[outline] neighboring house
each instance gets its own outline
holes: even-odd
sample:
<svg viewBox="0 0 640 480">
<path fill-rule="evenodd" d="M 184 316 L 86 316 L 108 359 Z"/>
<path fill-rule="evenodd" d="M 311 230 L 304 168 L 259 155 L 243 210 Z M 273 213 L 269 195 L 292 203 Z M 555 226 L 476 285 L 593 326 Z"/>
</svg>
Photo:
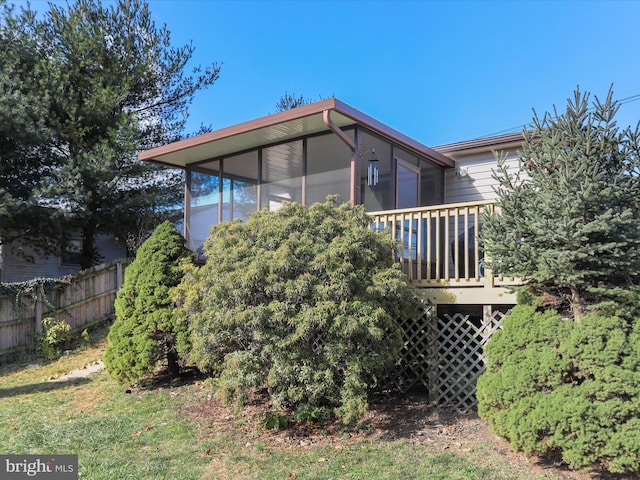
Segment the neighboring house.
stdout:
<svg viewBox="0 0 640 480">
<path fill-rule="evenodd" d="M 189 246 L 195 251 L 201 248 L 211 225 L 237 218 L 245 218 L 251 213 L 265 206 L 276 210 L 283 201 L 296 201 L 307 205 L 325 200 L 328 195 L 337 194 L 340 201 L 364 205 L 376 229 L 389 229 L 401 244 L 398 260 L 403 262 L 409 279 L 433 303 L 440 305 L 511 305 L 516 298 L 503 287 L 518 280 L 498 277 L 485 270 L 476 232 L 480 229 L 481 211 L 493 207 L 495 196 L 492 169 L 497 164 L 492 151 L 504 151 L 515 164 L 516 152 L 522 141 L 520 133 L 429 148 L 342 102 L 332 98 L 170 144 L 141 153 L 139 159 L 186 170 L 184 234 Z"/>
<path fill-rule="evenodd" d="M 70 246 L 58 255 L 41 256 L 28 249 L 16 244 L 0 245 L 0 282 L 5 283 L 26 281 L 37 277 L 56 278 L 80 271 L 80 259 L 81 237 L 71 240 Z M 96 247 L 102 256 L 102 261 L 106 262 L 127 256 L 127 248 L 112 236 L 104 235 L 96 235 Z"/>
</svg>

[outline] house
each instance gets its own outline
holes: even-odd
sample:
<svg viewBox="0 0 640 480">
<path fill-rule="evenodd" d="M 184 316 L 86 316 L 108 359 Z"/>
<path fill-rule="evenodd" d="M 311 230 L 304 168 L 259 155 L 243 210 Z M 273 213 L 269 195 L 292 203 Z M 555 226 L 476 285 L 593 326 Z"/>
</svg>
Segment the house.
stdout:
<svg viewBox="0 0 640 480">
<path fill-rule="evenodd" d="M 389 231 L 399 243 L 397 260 L 403 263 L 408 280 L 427 301 L 425 310 L 415 318 L 398 319 L 406 338 L 397 374 L 391 383 L 401 391 L 425 386 L 434 402 L 465 410 L 475 406 L 475 381 L 485 368 L 484 346 L 516 299 L 507 287 L 519 280 L 495 275 L 486 268 L 478 240 L 482 211 L 496 208 L 492 169 L 497 165 L 493 151 L 501 151 L 517 166 L 517 150 L 522 142 L 521 134 L 474 140 L 430 148 L 335 98 L 331 98 L 229 127 L 143 152 L 138 156 L 142 160 L 185 169 L 184 234 L 190 249 L 199 251 L 212 225 L 238 218 L 244 218 L 262 207 L 277 209 L 285 200 L 309 204 L 324 201 L 329 194 L 338 194 L 340 201 L 363 205 L 372 218 L 372 228 Z"/>
<path fill-rule="evenodd" d="M 23 282 L 37 277 L 58 278 L 77 272 L 81 270 L 80 262 L 81 236 L 72 237 L 69 246 L 57 255 L 42 256 L 29 247 L 16 242 L 4 245 L 0 244 L 0 283 Z M 106 262 L 127 256 L 127 250 L 125 246 L 112 236 L 102 234 L 96 236 L 95 245 L 102 256 L 102 260 Z"/>
<path fill-rule="evenodd" d="M 493 150 L 504 151 L 513 162 L 523 137 L 519 134 L 470 141 L 430 148 L 335 98 L 331 98 L 142 152 L 139 159 L 186 170 L 184 222 L 184 234 L 190 248 L 199 251 L 212 225 L 237 218 L 244 218 L 262 207 L 277 209 L 285 201 L 296 201 L 307 205 L 323 201 L 329 194 L 338 194 L 340 201 L 364 205 L 376 229 L 389 229 L 401 245 L 398 261 L 403 262 L 409 281 L 417 287 L 431 303 L 439 305 L 513 305 L 516 297 L 505 288 L 518 280 L 498 277 L 485 269 L 477 235 L 483 209 L 493 208 L 495 196 L 491 172 L 496 163 Z"/>
</svg>

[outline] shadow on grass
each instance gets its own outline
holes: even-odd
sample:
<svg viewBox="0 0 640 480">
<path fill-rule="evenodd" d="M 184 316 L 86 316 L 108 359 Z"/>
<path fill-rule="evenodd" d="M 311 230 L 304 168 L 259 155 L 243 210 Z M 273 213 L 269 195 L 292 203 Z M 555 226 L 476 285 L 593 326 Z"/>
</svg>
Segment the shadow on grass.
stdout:
<svg viewBox="0 0 640 480">
<path fill-rule="evenodd" d="M 167 388 L 173 388 L 191 385 L 199 381 L 205 380 L 208 376 L 204 374 L 194 367 L 188 367 L 181 370 L 180 375 L 173 378 L 165 368 L 157 372 L 153 376 L 142 379 L 138 383 L 138 388 L 142 390 L 153 390 Z"/>
<path fill-rule="evenodd" d="M 75 378 L 68 380 L 49 381 L 6 388 L 0 388 L 0 399 L 33 394 L 51 392 L 49 391 L 59 390 L 74 386 L 81 385 L 91 382 L 90 378 Z"/>
</svg>

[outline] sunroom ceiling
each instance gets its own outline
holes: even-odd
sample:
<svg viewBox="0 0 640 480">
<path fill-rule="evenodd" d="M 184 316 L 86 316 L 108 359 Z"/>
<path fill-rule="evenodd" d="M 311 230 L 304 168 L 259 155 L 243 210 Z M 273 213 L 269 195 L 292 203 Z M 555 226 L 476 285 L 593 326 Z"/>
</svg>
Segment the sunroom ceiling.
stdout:
<svg viewBox="0 0 640 480">
<path fill-rule="evenodd" d="M 453 166 L 453 160 L 413 140 L 358 111 L 334 98 L 325 100 L 211 132 L 143 152 L 138 156 L 141 160 L 157 162 L 165 165 L 183 168 L 197 163 L 247 150 L 329 130 L 323 119 L 323 112 L 329 109 L 331 122 L 336 126 L 341 128 L 358 123 L 365 126 L 393 140 L 423 156 L 428 157 L 445 166 Z"/>
</svg>

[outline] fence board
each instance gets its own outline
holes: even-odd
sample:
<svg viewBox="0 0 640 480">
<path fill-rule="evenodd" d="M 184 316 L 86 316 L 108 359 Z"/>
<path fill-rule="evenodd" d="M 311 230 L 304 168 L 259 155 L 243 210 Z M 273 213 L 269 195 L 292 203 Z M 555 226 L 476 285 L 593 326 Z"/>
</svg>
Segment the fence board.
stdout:
<svg viewBox="0 0 640 480">
<path fill-rule="evenodd" d="M 53 317 L 67 322 L 73 330 L 78 331 L 110 318 L 114 313 L 114 302 L 117 291 L 123 282 L 124 267 L 130 263 L 130 259 L 119 259 L 91 268 L 65 278 L 49 292 L 44 295 L 40 294 L 35 301 L 30 295 L 0 295 L 0 362 L 12 355 L 33 351 L 35 347 L 41 319 L 45 317 Z"/>
</svg>

